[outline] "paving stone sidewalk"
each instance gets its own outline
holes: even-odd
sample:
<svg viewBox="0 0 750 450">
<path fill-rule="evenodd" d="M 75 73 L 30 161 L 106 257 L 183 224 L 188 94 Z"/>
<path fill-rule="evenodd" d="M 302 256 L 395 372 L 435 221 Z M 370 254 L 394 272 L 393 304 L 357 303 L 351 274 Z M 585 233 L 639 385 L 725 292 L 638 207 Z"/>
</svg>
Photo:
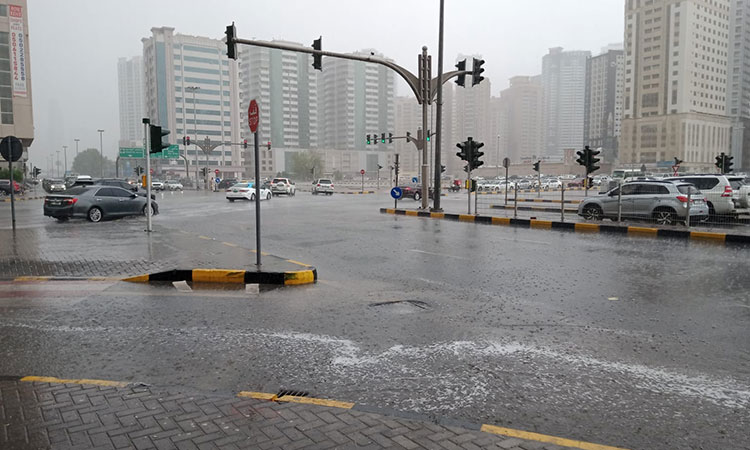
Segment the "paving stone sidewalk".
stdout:
<svg viewBox="0 0 750 450">
<path fill-rule="evenodd" d="M 474 449 L 478 448 L 524 450 L 538 449 L 558 450 L 564 447 L 495 435 L 467 429 L 352 410 L 306 404 L 286 403 L 231 396 L 195 394 L 182 390 L 137 386 L 115 387 L 81 384 L 26 382 L 7 377 L 0 380 L 0 448 L 7 449 L 172 449 L 366 449 L 384 448 L 407 449 Z"/>
</svg>

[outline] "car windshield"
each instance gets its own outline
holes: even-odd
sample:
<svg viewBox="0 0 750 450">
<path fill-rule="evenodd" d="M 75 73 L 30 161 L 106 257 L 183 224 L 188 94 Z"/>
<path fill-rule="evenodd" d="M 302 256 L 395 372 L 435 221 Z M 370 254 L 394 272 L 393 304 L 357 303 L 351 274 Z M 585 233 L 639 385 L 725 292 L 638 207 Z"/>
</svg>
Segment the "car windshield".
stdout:
<svg viewBox="0 0 750 450">
<path fill-rule="evenodd" d="M 249 183 L 238 183 L 234 185 L 230 188 L 246 188 L 251 187 L 253 186 Z"/>
<path fill-rule="evenodd" d="M 318 181 L 320 182 L 318 183 L 323 184 L 332 184 L 331 180 L 326 179 L 322 179 Z"/>
</svg>

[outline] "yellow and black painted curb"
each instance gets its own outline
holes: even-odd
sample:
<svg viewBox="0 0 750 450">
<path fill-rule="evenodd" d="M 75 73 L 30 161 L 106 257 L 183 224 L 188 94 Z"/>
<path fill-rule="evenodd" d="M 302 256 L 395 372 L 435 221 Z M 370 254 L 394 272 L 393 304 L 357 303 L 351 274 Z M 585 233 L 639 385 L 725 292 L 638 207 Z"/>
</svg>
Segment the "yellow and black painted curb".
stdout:
<svg viewBox="0 0 750 450">
<path fill-rule="evenodd" d="M 349 191 L 335 192 L 335 194 L 348 194 L 359 195 L 370 194 L 374 194 L 377 192 L 375 191 L 369 190 L 371 191 Z"/>
<path fill-rule="evenodd" d="M 531 219 L 519 219 L 500 217 L 462 214 L 438 213 L 434 212 L 398 209 L 381 208 L 380 212 L 384 214 L 390 214 L 441 219 L 491 225 L 501 225 L 540 229 L 550 229 L 588 233 L 597 233 L 679 239 L 684 240 L 692 240 L 717 243 L 746 245 L 750 244 L 750 236 L 724 233 L 678 230 L 647 227 L 626 226 L 592 223 L 563 222 Z M 559 208 L 554 211 L 559 212 Z"/>
<path fill-rule="evenodd" d="M 75 277 L 53 276 L 20 276 L 10 279 L 10 280 L 14 282 L 32 282 L 55 281 L 105 281 L 109 282 L 116 281 L 121 281 L 121 278 L 117 277 Z"/>
<path fill-rule="evenodd" d="M 264 271 L 239 269 L 235 270 L 229 269 L 178 269 L 129 277 L 122 280 L 129 282 L 167 282 L 184 281 L 214 283 L 266 284 L 275 285 L 300 285 L 317 283 L 317 271 L 314 267 L 308 266 L 304 270 L 284 271 Z"/>
<path fill-rule="evenodd" d="M 517 207 L 518 210 L 525 211 L 550 212 L 560 213 L 560 207 L 529 206 L 522 206 Z M 515 208 L 514 206 L 509 204 L 510 205 L 489 205 L 490 208 L 495 209 L 511 210 Z M 572 208 L 564 208 L 565 212 L 572 214 L 576 214 L 578 209 Z"/>
<path fill-rule="evenodd" d="M 385 416 L 394 416 L 410 420 L 429 422 L 441 425 L 458 427 L 473 431 L 479 431 L 491 434 L 584 450 L 628 450 L 623 448 L 548 435 L 487 424 L 480 424 L 448 418 L 436 418 L 435 416 L 358 404 L 357 403 L 305 396 L 281 395 L 270 393 L 247 391 L 242 391 L 237 393 L 235 397 L 282 403 L 296 403 L 363 412 Z M 0 376 L 0 381 L 13 381 L 35 383 L 64 384 L 72 384 L 123 388 L 140 385 L 139 383 L 92 379 L 64 379 L 52 377 L 32 376 Z"/>
</svg>

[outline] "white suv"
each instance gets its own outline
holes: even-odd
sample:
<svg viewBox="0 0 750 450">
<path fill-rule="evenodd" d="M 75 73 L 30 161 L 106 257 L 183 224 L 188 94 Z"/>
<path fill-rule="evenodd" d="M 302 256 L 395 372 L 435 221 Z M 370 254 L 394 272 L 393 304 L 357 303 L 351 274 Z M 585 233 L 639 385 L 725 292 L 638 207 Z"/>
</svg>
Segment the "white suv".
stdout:
<svg viewBox="0 0 750 450">
<path fill-rule="evenodd" d="M 693 184 L 704 195 L 709 208 L 709 215 L 736 216 L 738 213 L 733 199 L 734 195 L 732 187 L 727 175 L 717 174 L 687 174 L 674 177 L 663 178 L 664 180 L 671 181 L 680 181 Z"/>
<path fill-rule="evenodd" d="M 293 182 L 287 178 L 274 178 L 271 183 L 270 186 L 272 194 L 275 196 L 282 194 L 285 194 L 290 196 L 294 196 L 296 192 L 296 188 Z"/>
</svg>

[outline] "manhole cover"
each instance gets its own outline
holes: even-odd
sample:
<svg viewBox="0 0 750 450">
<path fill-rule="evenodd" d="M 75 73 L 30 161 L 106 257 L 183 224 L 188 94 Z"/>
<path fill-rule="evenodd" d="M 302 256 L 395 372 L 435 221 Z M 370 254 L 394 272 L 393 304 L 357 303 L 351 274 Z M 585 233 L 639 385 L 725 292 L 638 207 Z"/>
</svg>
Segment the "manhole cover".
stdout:
<svg viewBox="0 0 750 450">
<path fill-rule="evenodd" d="M 393 300 L 391 301 L 387 301 L 371 303 L 369 306 L 371 307 L 386 308 L 398 312 L 413 312 L 419 310 L 425 310 L 431 307 L 425 302 L 417 300 Z"/>
</svg>

